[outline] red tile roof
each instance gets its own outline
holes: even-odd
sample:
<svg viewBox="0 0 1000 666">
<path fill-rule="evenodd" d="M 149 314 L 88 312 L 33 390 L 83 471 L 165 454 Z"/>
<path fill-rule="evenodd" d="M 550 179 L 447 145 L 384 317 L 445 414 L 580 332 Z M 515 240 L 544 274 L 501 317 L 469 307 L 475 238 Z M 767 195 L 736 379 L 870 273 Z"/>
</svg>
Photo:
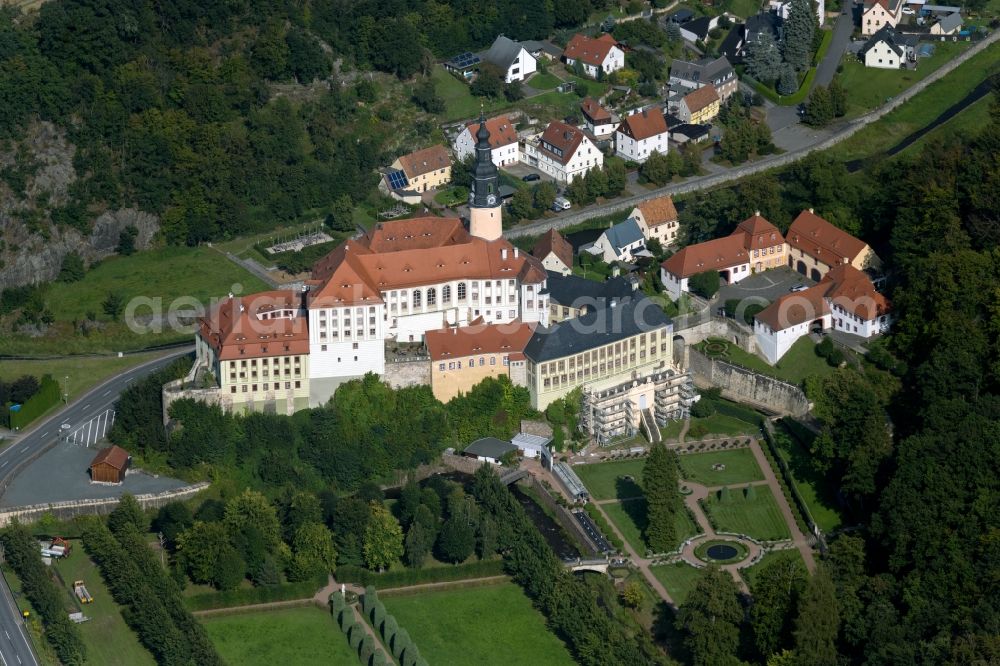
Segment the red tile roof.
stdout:
<svg viewBox="0 0 1000 666">
<path fill-rule="evenodd" d="M 822 283 L 800 292 L 786 294 L 780 297 L 762 311 L 755 315 L 756 319 L 765 324 L 775 332 L 818 319 L 830 313 L 829 305 L 825 297 L 828 286 Z"/>
<path fill-rule="evenodd" d="M 711 104 L 720 100 L 719 96 L 714 86 L 710 84 L 693 91 L 685 96 L 682 100 L 690 113 L 694 114 L 709 106 Z"/>
<path fill-rule="evenodd" d="M 605 33 L 598 38 L 594 39 L 578 33 L 572 37 L 563 53 L 564 58 L 568 59 L 579 60 L 588 65 L 599 66 L 603 64 L 612 48 L 618 45 L 617 41 L 609 34 Z"/>
<path fill-rule="evenodd" d="M 446 147 L 437 145 L 398 157 L 400 164 L 407 177 L 411 179 L 415 177 L 451 166 L 451 159 Z"/>
<path fill-rule="evenodd" d="M 712 270 L 724 270 L 749 262 L 749 256 L 743 245 L 742 238 L 737 236 L 728 236 L 685 247 L 660 264 L 665 270 L 678 278 L 686 278 L 696 274 Z"/>
<path fill-rule="evenodd" d="M 849 263 L 855 260 L 867 246 L 864 242 L 843 231 L 824 219 L 807 210 L 801 212 L 793 222 L 786 236 L 786 242 L 792 247 L 797 249 L 829 266 L 841 263 Z"/>
<path fill-rule="evenodd" d="M 301 292 L 289 290 L 277 290 L 224 299 L 206 316 L 199 319 L 199 335 L 216 353 L 220 360 L 227 360 L 305 354 L 309 353 L 308 326 L 305 317 L 300 316 L 301 304 Z"/>
<path fill-rule="evenodd" d="M 555 254 L 566 266 L 571 268 L 573 265 L 573 250 L 572 246 L 556 229 L 551 229 L 538 239 L 532 251 L 532 255 L 541 261 L 551 253 Z"/>
<path fill-rule="evenodd" d="M 413 218 L 384 224 L 373 233 L 358 240 L 347 240 L 314 265 L 312 279 L 308 282 L 315 287 L 308 295 L 308 307 L 341 307 L 349 305 L 382 303 L 381 293 L 390 290 L 464 279 L 518 279 L 522 282 L 536 284 L 545 280 L 546 274 L 538 260 L 519 251 L 503 238 L 487 241 L 457 230 L 454 219 L 430 218 Z"/>
<path fill-rule="evenodd" d="M 759 213 L 755 213 L 737 226 L 732 235 L 741 235 L 744 240 L 744 247 L 748 250 L 768 247 L 783 243 L 784 239 L 780 231 L 771 223 Z"/>
<path fill-rule="evenodd" d="M 542 145 L 541 149 L 555 160 L 563 164 L 569 163 L 585 136 L 583 130 L 559 121 L 551 121 L 541 136 Z M 561 155 L 548 148 L 543 144 L 548 144 L 559 150 Z"/>
<path fill-rule="evenodd" d="M 456 328 L 452 327 L 426 332 L 425 343 L 432 361 L 456 359 L 481 354 L 506 353 L 513 357 L 523 355 L 524 349 L 536 326 L 515 320 L 506 324 L 491 325 L 478 322 L 465 327 Z"/>
<path fill-rule="evenodd" d="M 639 141 L 667 133 L 667 125 L 661 109 L 657 106 L 628 116 L 624 119 L 619 127 L 618 131 Z"/>
<path fill-rule="evenodd" d="M 590 97 L 586 97 L 582 101 L 580 106 L 582 111 L 593 123 L 598 124 L 610 122 L 612 119 L 612 114 L 600 105 L 597 101 Z"/>
<path fill-rule="evenodd" d="M 664 196 L 649 200 L 639 204 L 638 207 L 642 214 L 647 227 L 652 228 L 678 219 L 678 214 L 671 196 Z"/>
<path fill-rule="evenodd" d="M 518 142 L 518 135 L 515 127 L 506 115 L 501 115 L 486 120 L 486 127 L 489 133 L 489 143 L 492 149 L 495 149 Z M 467 123 L 467 130 L 473 138 L 474 145 L 476 141 L 476 133 L 479 127 L 479 121 L 478 120 Z"/>
<path fill-rule="evenodd" d="M 876 291 L 871 281 L 865 273 L 849 265 L 841 264 L 830 269 L 818 284 L 804 291 L 783 295 L 762 311 L 756 315 L 757 319 L 776 331 L 814 320 L 831 313 L 831 305 L 836 305 L 866 321 L 871 321 L 889 312 L 890 304 L 884 296 Z"/>
<path fill-rule="evenodd" d="M 115 445 L 113 445 L 99 451 L 90 464 L 91 468 L 99 464 L 106 464 L 118 470 L 123 470 L 126 466 L 130 457 L 127 451 Z"/>
</svg>

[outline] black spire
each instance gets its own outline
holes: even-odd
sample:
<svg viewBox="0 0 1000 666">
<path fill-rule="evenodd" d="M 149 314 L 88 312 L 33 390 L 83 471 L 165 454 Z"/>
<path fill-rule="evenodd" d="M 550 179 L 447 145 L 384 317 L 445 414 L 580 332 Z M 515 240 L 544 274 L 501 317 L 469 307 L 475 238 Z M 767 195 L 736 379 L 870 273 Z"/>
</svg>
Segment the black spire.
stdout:
<svg viewBox="0 0 1000 666">
<path fill-rule="evenodd" d="M 489 138 L 490 134 L 486 126 L 486 119 L 481 108 L 479 129 L 476 133 L 477 142 L 475 152 L 475 161 L 472 172 L 472 182 L 469 200 L 470 207 L 489 208 L 497 206 L 499 199 L 499 172 L 492 160 Z"/>
</svg>

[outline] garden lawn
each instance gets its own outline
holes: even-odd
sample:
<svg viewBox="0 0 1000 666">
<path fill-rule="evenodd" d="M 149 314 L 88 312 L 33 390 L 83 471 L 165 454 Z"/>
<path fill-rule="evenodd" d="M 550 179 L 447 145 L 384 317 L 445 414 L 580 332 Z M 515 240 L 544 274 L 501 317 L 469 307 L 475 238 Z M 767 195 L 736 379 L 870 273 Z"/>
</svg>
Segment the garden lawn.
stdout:
<svg viewBox="0 0 1000 666">
<path fill-rule="evenodd" d="M 643 555 L 649 549 L 643 537 L 643 532 L 647 526 L 647 505 L 644 498 L 620 502 L 602 504 L 601 507 L 618 528 L 626 540 L 638 554 Z M 697 535 L 699 530 L 685 508 L 677 514 L 675 521 L 675 527 L 677 538 L 676 544 L 679 545 L 689 537 Z"/>
<path fill-rule="evenodd" d="M 733 450 L 679 455 L 682 478 L 711 487 L 763 480 L 764 477 L 749 447 Z M 711 468 L 716 464 L 724 464 L 726 469 L 716 471 Z"/>
<path fill-rule="evenodd" d="M 765 486 L 754 486 L 755 497 L 749 500 L 744 497 L 744 488 L 734 485 L 730 490 L 730 498 L 728 502 L 721 502 L 716 492 L 703 501 L 703 506 L 717 531 L 743 534 L 762 540 L 778 540 L 791 538 L 790 531 L 782 516 L 777 503 L 769 487 Z"/>
<path fill-rule="evenodd" d="M 440 66 L 433 66 L 431 77 L 435 84 L 436 92 L 445 102 L 444 120 L 453 121 L 478 117 L 480 110 L 480 105 L 484 104 L 484 110 L 488 114 L 507 108 L 511 105 L 502 97 L 495 100 L 473 96 L 470 91 L 469 85 L 460 81 Z"/>
<path fill-rule="evenodd" d="M 839 509 L 836 499 L 836 489 L 827 478 L 812 467 L 808 447 L 815 435 L 802 425 L 784 418 L 779 424 L 779 429 L 789 436 L 777 438 L 779 453 L 788 466 L 796 486 L 814 521 L 823 531 L 828 533 L 844 525 L 844 518 Z"/>
<path fill-rule="evenodd" d="M 111 666 L 155 665 L 155 659 L 143 646 L 136 635 L 123 619 L 120 607 L 115 603 L 98 570 L 88 557 L 79 541 L 74 541 L 72 553 L 69 557 L 56 561 L 55 567 L 64 582 L 68 605 L 73 598 L 72 585 L 75 580 L 83 580 L 94 601 L 90 604 L 79 607 L 90 620 L 78 625 L 87 651 L 87 663 Z"/>
<path fill-rule="evenodd" d="M 11 381 L 23 375 L 33 375 L 39 378 L 48 373 L 58 381 L 63 390 L 68 392 L 70 399 L 74 398 L 105 379 L 161 355 L 156 353 L 147 353 L 118 357 L 69 357 L 57 359 L 31 360 L 0 360 L 0 381 Z"/>
<path fill-rule="evenodd" d="M 918 82 L 969 47 L 967 42 L 933 42 L 936 51 L 930 57 L 918 59 L 918 66 L 916 70 L 898 70 L 867 68 L 853 55 L 845 54 L 839 79 L 847 94 L 848 107 L 847 117 L 856 117 L 873 110 Z"/>
<path fill-rule="evenodd" d="M 626 461 L 608 462 L 583 465 L 576 465 L 572 468 L 584 483 L 593 499 L 598 500 L 634 498 L 642 496 L 642 490 L 637 484 L 618 478 L 624 476 L 630 476 L 638 482 L 641 478 L 645 462 L 644 458 Z"/>
<path fill-rule="evenodd" d="M 242 666 L 289 666 L 293 664 L 332 664 L 350 666 L 359 663 L 357 655 L 350 647 L 347 639 L 328 612 L 312 607 L 286 609 L 204 617 L 200 619 L 221 656 L 227 663 Z"/>
<path fill-rule="evenodd" d="M 703 571 L 684 562 L 675 562 L 677 563 L 650 567 L 651 572 L 664 586 L 676 604 L 681 605 L 685 602 L 688 595 L 697 583 Z"/>
<path fill-rule="evenodd" d="M 815 345 L 808 335 L 798 339 L 774 367 L 763 359 L 721 339 L 711 338 L 705 342 L 716 342 L 728 345 L 726 353 L 718 358 L 724 361 L 729 361 L 766 375 L 774 377 L 793 384 L 799 384 L 807 377 L 813 375 L 825 376 L 832 373 L 834 369 L 822 358 L 815 354 Z M 705 343 L 699 343 L 696 348 L 703 351 Z"/>
<path fill-rule="evenodd" d="M 698 439 L 711 435 L 730 435 L 755 434 L 759 432 L 759 427 L 755 425 L 732 416 L 720 414 L 714 414 L 707 417 L 693 418 L 686 439 Z"/>
<path fill-rule="evenodd" d="M 529 87 L 539 90 L 550 90 L 555 88 L 563 81 L 559 78 L 551 73 L 535 73 L 526 83 Z"/>
<path fill-rule="evenodd" d="M 475 664 L 479 666 L 505 666 L 509 664 L 531 664 L 535 666 L 570 666 L 574 663 L 565 645 L 545 627 L 545 618 L 535 609 L 519 587 L 512 583 L 430 592 L 401 596 L 382 596 L 387 609 L 407 631 L 429 664 Z"/>
<path fill-rule="evenodd" d="M 793 548 L 785 550 L 767 552 L 758 563 L 748 568 L 741 570 L 740 574 L 744 579 L 748 586 L 752 589 L 756 576 L 767 567 L 773 564 L 784 561 L 796 562 L 805 572 L 805 564 L 798 549 Z"/>
</svg>

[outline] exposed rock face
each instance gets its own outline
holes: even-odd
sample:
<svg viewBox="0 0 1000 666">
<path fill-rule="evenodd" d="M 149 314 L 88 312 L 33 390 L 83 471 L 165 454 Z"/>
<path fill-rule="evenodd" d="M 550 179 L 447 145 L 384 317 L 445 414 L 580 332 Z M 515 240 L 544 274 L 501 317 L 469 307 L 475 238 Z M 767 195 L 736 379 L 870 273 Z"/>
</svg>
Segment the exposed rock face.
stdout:
<svg viewBox="0 0 1000 666">
<path fill-rule="evenodd" d="M 33 172 L 27 176 L 23 193 L 12 191 L 7 183 L 0 182 L 0 276 L 0 288 L 47 282 L 56 279 L 66 254 L 77 252 L 88 264 L 112 255 L 116 251 L 121 231 L 131 225 L 139 230 L 135 243 L 137 249 L 149 248 L 160 227 L 157 216 L 134 209 L 125 209 L 104 212 L 93 221 L 89 235 L 76 229 L 52 226 L 47 220 L 49 207 L 67 204 L 69 187 L 77 178 L 73 163 L 74 146 L 68 142 L 63 129 L 46 122 L 37 122 L 30 127 L 22 140 L 7 151 L 0 151 L 0 168 L 23 168 L 28 164 Z M 42 219 L 31 226 L 22 221 L 30 214 Z"/>
</svg>

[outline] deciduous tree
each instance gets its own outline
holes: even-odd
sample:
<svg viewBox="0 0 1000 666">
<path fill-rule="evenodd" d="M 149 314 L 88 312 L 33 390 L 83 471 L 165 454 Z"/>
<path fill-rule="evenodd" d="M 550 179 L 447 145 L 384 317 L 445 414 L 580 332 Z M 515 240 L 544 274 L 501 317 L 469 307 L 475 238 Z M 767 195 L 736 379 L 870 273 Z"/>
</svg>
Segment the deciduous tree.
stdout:
<svg viewBox="0 0 1000 666">
<path fill-rule="evenodd" d="M 371 569 L 381 571 L 389 567 L 404 554 L 403 535 L 402 530 L 397 520 L 380 502 L 370 502 L 370 517 L 364 531 L 363 548 L 364 561 L 367 567 Z"/>
</svg>

